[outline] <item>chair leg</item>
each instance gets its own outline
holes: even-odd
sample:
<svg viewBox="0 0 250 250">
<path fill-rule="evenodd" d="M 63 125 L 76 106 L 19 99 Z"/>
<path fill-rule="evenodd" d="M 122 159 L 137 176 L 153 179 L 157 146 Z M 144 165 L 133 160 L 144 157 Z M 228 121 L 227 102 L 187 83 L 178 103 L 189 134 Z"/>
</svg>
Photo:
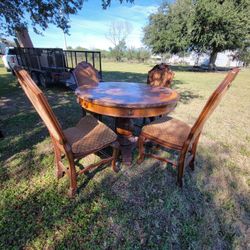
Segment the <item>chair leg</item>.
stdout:
<svg viewBox="0 0 250 250">
<path fill-rule="evenodd" d="M 60 166 L 61 158 L 62 158 L 61 155 L 60 149 L 57 147 L 55 143 L 53 143 L 54 151 L 55 158 L 54 160 L 56 168 L 55 173 L 56 176 L 58 180 L 64 176 L 65 172 L 61 165 Z"/>
<path fill-rule="evenodd" d="M 117 173 L 118 171 L 119 173 L 119 169 L 116 165 L 117 160 L 119 153 L 119 148 L 113 147 L 113 156 L 112 154 L 113 159 L 111 164 L 112 166 L 112 170 Z"/>
<path fill-rule="evenodd" d="M 194 163 L 195 163 L 195 156 L 196 156 L 196 152 L 194 152 L 194 153 L 192 152 L 192 160 L 190 161 L 189 166 L 191 170 L 194 171 L 194 169 L 195 167 L 194 167 Z M 193 151 L 193 150 L 192 150 Z"/>
<path fill-rule="evenodd" d="M 149 117 L 150 122 L 151 122 L 155 121 L 156 117 Z"/>
<path fill-rule="evenodd" d="M 99 114 L 95 113 L 92 112 L 91 114 L 98 120 L 99 120 Z"/>
<path fill-rule="evenodd" d="M 91 112 L 90 112 L 96 119 L 102 122 L 103 120 L 103 116 L 100 114 L 95 113 Z"/>
<path fill-rule="evenodd" d="M 83 107 L 82 109 L 82 117 L 85 117 L 86 115 L 86 111 Z"/>
<path fill-rule="evenodd" d="M 177 182 L 177 184 L 179 187 L 183 187 L 183 177 L 185 162 L 186 152 L 181 152 L 180 157 L 179 155 L 178 166 Z"/>
<path fill-rule="evenodd" d="M 145 156 L 145 147 L 144 149 L 145 137 L 141 135 L 140 135 L 138 140 L 139 156 L 138 161 L 137 159 L 137 164 L 141 164 L 144 160 Z"/>
<path fill-rule="evenodd" d="M 194 166 L 196 154 L 197 147 L 200 135 L 200 133 L 195 140 L 192 147 L 191 152 L 191 153 L 193 157 L 189 165 L 189 167 L 192 168 L 190 169 L 194 171 Z"/>
<path fill-rule="evenodd" d="M 75 165 L 74 159 L 72 155 L 71 154 L 67 155 L 67 156 L 69 163 L 69 173 L 70 183 L 70 187 L 68 191 L 68 194 L 70 198 L 73 198 L 75 196 L 77 189 L 77 177 Z"/>
</svg>

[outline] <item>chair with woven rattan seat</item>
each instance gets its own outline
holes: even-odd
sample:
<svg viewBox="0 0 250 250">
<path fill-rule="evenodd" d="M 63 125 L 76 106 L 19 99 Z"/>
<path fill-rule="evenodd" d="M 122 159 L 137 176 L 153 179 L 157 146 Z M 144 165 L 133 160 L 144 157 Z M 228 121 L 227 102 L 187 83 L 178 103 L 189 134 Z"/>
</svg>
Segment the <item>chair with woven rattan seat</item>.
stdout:
<svg viewBox="0 0 250 250">
<path fill-rule="evenodd" d="M 227 75 L 222 82 L 213 93 L 208 100 L 198 118 L 192 127 L 185 123 L 177 119 L 170 117 L 162 117 L 143 127 L 138 141 L 139 153 L 138 164 L 141 164 L 146 156 L 152 157 L 166 162 L 171 164 L 177 167 L 178 173 L 177 180 L 177 184 L 182 187 L 183 183 L 183 174 L 185 166 L 190 166 L 191 169 L 194 170 L 194 165 L 197 146 L 201 132 L 206 121 L 210 116 L 219 103 L 234 79 L 238 73 L 240 69 L 238 68 L 233 68 Z M 153 142 L 168 149 L 169 149 L 179 152 L 178 162 L 174 161 L 152 154 L 145 153 L 144 144 L 146 139 Z"/>
<path fill-rule="evenodd" d="M 78 63 L 74 70 L 73 69 L 72 74 L 74 78 L 77 87 L 84 86 L 89 86 L 87 85 L 93 86 L 97 85 L 101 80 L 99 73 L 90 63 L 83 61 L 79 63 Z M 90 113 L 96 117 L 97 119 L 102 120 L 102 115 L 89 112 Z M 84 108 L 82 108 L 83 116 L 87 115 L 86 114 L 86 112 Z"/>
<path fill-rule="evenodd" d="M 73 75 L 76 83 L 79 88 L 79 86 L 88 85 L 95 85 L 99 83 L 101 79 L 100 78 L 99 73 L 90 63 L 83 61 L 79 63 L 78 63 L 74 70 L 72 72 Z"/>
<path fill-rule="evenodd" d="M 27 71 L 19 67 L 15 67 L 15 73 L 22 88 L 48 129 L 53 145 L 55 157 L 56 175 L 58 179 L 64 176 L 65 172 L 68 176 L 70 181 L 69 196 L 73 197 L 77 190 L 77 179 L 78 175 L 83 174 L 105 163 L 112 162 L 112 168 L 116 173 L 118 170 L 115 165 L 118 154 L 118 150 L 117 135 L 104 124 L 99 121 L 92 116 L 88 115 L 84 117 L 78 122 L 76 126 L 63 130 L 62 129 L 47 100 L 43 93 L 33 81 Z M 103 149 L 110 146 L 113 147 L 113 155 L 105 158 L 97 162 L 77 171 L 76 164 L 80 159 L 90 154 L 99 152 Z M 68 162 L 68 166 L 64 166 L 62 159 L 63 155 Z"/>
<path fill-rule="evenodd" d="M 148 70 L 147 84 L 149 84 L 154 87 L 158 86 L 170 88 L 175 74 L 174 73 L 166 63 L 156 64 L 149 72 Z"/>
<path fill-rule="evenodd" d="M 148 84 L 153 87 L 163 87 L 170 88 L 173 81 L 173 80 L 175 73 L 171 70 L 169 65 L 165 63 L 161 63 L 156 65 L 149 71 L 148 70 L 147 80 L 147 84 Z M 138 126 L 141 127 L 146 124 L 147 119 L 145 118 L 143 118 L 142 125 L 135 124 Z M 160 116 L 158 117 L 149 117 L 149 119 L 151 122 L 160 117 L 162 117 Z"/>
</svg>

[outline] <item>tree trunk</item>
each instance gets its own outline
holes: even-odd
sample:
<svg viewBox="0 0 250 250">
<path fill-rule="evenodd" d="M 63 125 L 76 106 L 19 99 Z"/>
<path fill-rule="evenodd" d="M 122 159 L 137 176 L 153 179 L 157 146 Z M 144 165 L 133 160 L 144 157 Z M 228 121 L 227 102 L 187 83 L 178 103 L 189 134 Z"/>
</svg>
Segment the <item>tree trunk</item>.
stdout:
<svg viewBox="0 0 250 250">
<path fill-rule="evenodd" d="M 217 54 L 218 54 L 217 50 L 213 49 L 210 55 L 209 64 L 209 69 L 212 70 L 216 70 L 216 66 L 215 63 L 217 58 Z"/>
<path fill-rule="evenodd" d="M 33 44 L 30 37 L 27 29 L 25 28 L 21 28 L 23 29 L 18 29 L 16 30 L 16 34 L 18 41 L 20 45 L 20 47 L 24 47 L 33 48 Z"/>
</svg>

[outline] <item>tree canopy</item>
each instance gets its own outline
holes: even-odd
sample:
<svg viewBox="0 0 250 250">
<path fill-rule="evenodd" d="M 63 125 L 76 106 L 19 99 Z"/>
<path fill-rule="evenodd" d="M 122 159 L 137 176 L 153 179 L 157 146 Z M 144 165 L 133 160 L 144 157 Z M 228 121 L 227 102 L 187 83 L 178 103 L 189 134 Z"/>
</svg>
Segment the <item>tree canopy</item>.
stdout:
<svg viewBox="0 0 250 250">
<path fill-rule="evenodd" d="M 133 29 L 132 25 L 128 22 L 124 21 L 117 21 L 110 23 L 108 33 L 106 34 L 106 38 L 112 43 L 114 47 L 110 49 L 112 56 L 116 58 L 117 61 L 121 61 L 124 55 L 127 48 L 126 43 L 126 41 L 127 37 L 132 30 Z"/>
<path fill-rule="evenodd" d="M 43 0 L 2 0 L 0 3 L 0 35 L 15 35 L 16 30 L 25 28 L 28 24 L 27 19 L 30 22 L 33 28 L 36 33 L 40 33 L 47 28 L 49 24 L 53 24 L 62 29 L 65 33 L 69 32 L 69 14 L 75 14 L 82 9 L 83 3 L 86 0 L 49 0 L 51 1 Z M 111 0 L 100 0 L 102 6 L 104 10 L 111 5 Z M 120 3 L 125 2 L 134 2 L 134 0 L 119 0 Z"/>
<path fill-rule="evenodd" d="M 191 10 L 191 4 L 192 0 L 178 0 L 173 4 L 169 4 L 165 2 L 161 5 L 156 13 L 149 16 L 149 23 L 144 29 L 144 35 L 143 42 L 151 48 L 153 53 L 164 53 L 169 52 L 175 54 L 185 50 L 188 48 L 188 42 L 187 38 L 188 26 L 189 18 Z"/>
<path fill-rule="evenodd" d="M 249 41 L 250 25 L 250 0 L 245 0 L 178 0 L 171 4 L 164 2 L 162 6 L 158 9 L 157 13 L 152 14 L 149 18 L 149 23 L 144 29 L 144 43 L 155 53 L 164 53 L 168 52 L 176 54 L 183 51 L 210 52 L 210 63 L 213 68 L 217 53 L 226 50 L 235 50 L 241 48 Z"/>
</svg>

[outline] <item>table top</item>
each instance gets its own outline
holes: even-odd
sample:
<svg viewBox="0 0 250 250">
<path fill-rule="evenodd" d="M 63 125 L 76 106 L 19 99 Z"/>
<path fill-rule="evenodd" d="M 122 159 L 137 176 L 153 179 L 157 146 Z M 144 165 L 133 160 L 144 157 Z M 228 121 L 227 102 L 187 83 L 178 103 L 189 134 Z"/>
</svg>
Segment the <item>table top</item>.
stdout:
<svg viewBox="0 0 250 250">
<path fill-rule="evenodd" d="M 133 108 L 141 108 L 145 109 L 155 107 L 163 107 L 170 104 L 177 103 L 179 96 L 177 92 L 168 88 L 164 87 L 152 87 L 149 85 L 141 83 L 129 82 L 101 82 L 93 86 L 86 85 L 77 88 L 75 92 L 78 97 L 79 98 L 90 103 L 91 103 L 108 107 Z"/>
</svg>

